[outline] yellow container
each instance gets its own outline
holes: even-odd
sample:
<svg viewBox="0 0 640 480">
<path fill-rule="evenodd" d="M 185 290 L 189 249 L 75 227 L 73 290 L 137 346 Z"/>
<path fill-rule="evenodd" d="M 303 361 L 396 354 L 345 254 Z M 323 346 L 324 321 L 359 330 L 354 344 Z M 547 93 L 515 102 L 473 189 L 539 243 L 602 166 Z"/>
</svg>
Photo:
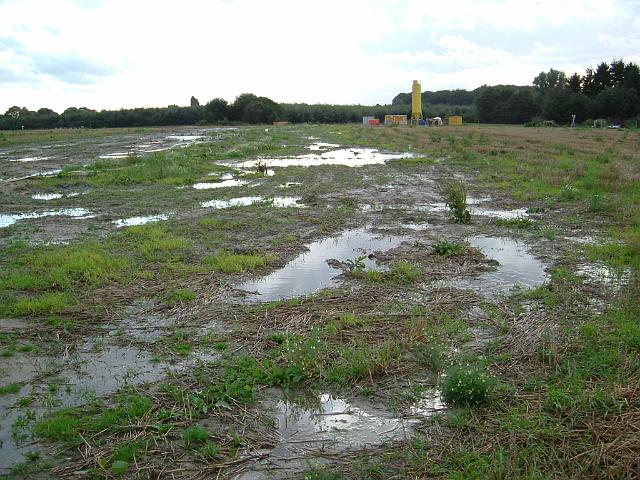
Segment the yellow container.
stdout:
<svg viewBox="0 0 640 480">
<path fill-rule="evenodd" d="M 461 126 L 462 124 L 462 116 L 450 116 L 448 119 L 448 125 L 453 126 Z"/>
<path fill-rule="evenodd" d="M 407 125 L 407 116 L 405 115 L 385 115 L 385 122 L 384 120 L 385 125 Z"/>
<path fill-rule="evenodd" d="M 419 80 L 414 80 L 412 88 L 412 117 L 411 115 L 412 124 L 417 124 L 422 118 L 422 107 L 421 88 L 421 84 Z"/>
</svg>

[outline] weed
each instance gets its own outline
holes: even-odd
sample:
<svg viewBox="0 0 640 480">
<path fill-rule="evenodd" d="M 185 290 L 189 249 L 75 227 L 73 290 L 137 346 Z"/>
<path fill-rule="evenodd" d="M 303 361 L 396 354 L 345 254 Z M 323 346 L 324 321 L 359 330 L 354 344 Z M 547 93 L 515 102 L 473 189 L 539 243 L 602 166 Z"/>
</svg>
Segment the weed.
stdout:
<svg viewBox="0 0 640 480">
<path fill-rule="evenodd" d="M 14 394 L 19 392 L 21 388 L 21 384 L 19 383 L 11 383 L 0 387 L 0 396 L 8 394 Z"/>
<path fill-rule="evenodd" d="M 566 201 L 574 200 L 577 198 L 578 194 L 578 190 L 575 186 L 567 184 L 563 186 L 562 186 L 560 190 L 560 199 Z"/>
<path fill-rule="evenodd" d="M 218 444 L 211 442 L 206 442 L 201 449 L 201 454 L 208 459 L 212 459 L 217 458 L 220 452 L 220 448 Z"/>
<path fill-rule="evenodd" d="M 467 207 L 467 192 L 466 187 L 462 181 L 458 180 L 449 180 L 444 182 L 441 188 L 441 194 L 444 196 L 446 205 L 449 209 L 453 220 L 457 223 L 469 223 L 471 219 L 471 215 Z"/>
<path fill-rule="evenodd" d="M 445 349 L 441 346 L 436 344 L 431 344 L 429 345 L 419 345 L 414 348 L 414 354 L 417 362 L 430 368 L 432 371 L 437 373 L 442 371 L 446 365 L 447 361 L 447 357 Z"/>
<path fill-rule="evenodd" d="M 186 448 L 190 448 L 197 444 L 201 444 L 207 441 L 209 437 L 209 432 L 205 428 L 197 426 L 193 426 L 185 429 L 182 434 L 182 439 L 184 444 Z"/>
<path fill-rule="evenodd" d="M 447 375 L 442 385 L 442 393 L 444 400 L 453 405 L 470 406 L 475 406 L 486 403 L 488 400 L 492 385 L 486 374 L 473 367 L 454 366 L 447 370 Z"/>
<path fill-rule="evenodd" d="M 606 201 L 602 194 L 591 194 L 588 199 L 588 206 L 587 208 L 589 212 L 596 213 L 602 212 L 608 210 L 608 206 Z"/>
<path fill-rule="evenodd" d="M 196 299 L 196 293 L 192 290 L 187 288 L 174 290 L 167 296 L 166 303 L 171 306 L 188 303 Z"/>
<path fill-rule="evenodd" d="M 204 260 L 206 264 L 210 266 L 216 271 L 227 273 L 236 273 L 254 270 L 259 268 L 263 268 L 267 266 L 269 260 L 267 256 L 256 254 L 234 254 L 221 250 L 215 255 L 208 255 Z"/>
<path fill-rule="evenodd" d="M 358 257 L 353 259 L 347 259 L 346 262 L 348 266 L 350 274 L 357 277 L 361 277 L 364 273 L 366 266 L 365 261 L 368 257 L 366 255 L 362 255 Z"/>
<path fill-rule="evenodd" d="M 124 475 L 127 471 L 129 468 L 129 462 L 122 460 L 117 460 L 112 463 L 111 468 L 111 472 L 115 475 L 119 476 L 120 475 Z"/>
<path fill-rule="evenodd" d="M 534 221 L 529 218 L 522 216 L 514 218 L 502 219 L 496 219 L 495 222 L 496 225 L 508 228 L 523 229 L 530 229 L 535 225 Z"/>
<path fill-rule="evenodd" d="M 436 243 L 432 245 L 434 252 L 438 255 L 446 257 L 456 256 L 464 252 L 466 249 L 465 245 L 461 243 L 451 242 L 443 238 Z"/>
</svg>

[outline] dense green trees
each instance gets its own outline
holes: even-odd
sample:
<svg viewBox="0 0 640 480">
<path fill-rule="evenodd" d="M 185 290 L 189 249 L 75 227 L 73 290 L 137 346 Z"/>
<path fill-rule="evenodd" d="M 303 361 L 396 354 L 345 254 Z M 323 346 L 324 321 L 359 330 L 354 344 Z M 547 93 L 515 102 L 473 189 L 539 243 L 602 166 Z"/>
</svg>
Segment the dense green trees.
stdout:
<svg viewBox="0 0 640 480">
<path fill-rule="evenodd" d="M 483 86 L 470 91 L 458 89 L 454 90 L 428 91 L 422 93 L 423 112 L 426 117 L 462 115 L 466 122 L 503 123 L 524 123 L 536 118 L 552 120 L 564 124 L 569 123 L 573 114 L 579 123 L 596 118 L 607 118 L 617 122 L 634 118 L 640 114 L 640 67 L 636 64 L 614 59 L 611 63 L 603 62 L 593 68 L 586 68 L 584 75 L 575 72 L 568 77 L 565 72 L 553 69 L 539 74 L 532 80 L 532 86 L 517 86 L 511 85 Z M 164 108 L 143 108 L 97 111 L 82 107 L 69 107 L 61 115 L 48 108 L 41 108 L 36 112 L 14 105 L 0 116 L 0 129 L 79 127 L 87 128 L 186 125 L 201 123 L 215 124 L 238 123 L 269 123 L 279 120 L 295 123 L 336 123 L 359 122 L 364 115 L 376 116 L 382 120 L 385 114 L 411 114 L 411 93 L 399 93 L 389 105 L 375 105 L 279 104 L 266 97 L 243 92 L 232 104 L 221 98 L 215 98 L 203 105 L 192 95 L 189 106 L 170 105 Z"/>
</svg>

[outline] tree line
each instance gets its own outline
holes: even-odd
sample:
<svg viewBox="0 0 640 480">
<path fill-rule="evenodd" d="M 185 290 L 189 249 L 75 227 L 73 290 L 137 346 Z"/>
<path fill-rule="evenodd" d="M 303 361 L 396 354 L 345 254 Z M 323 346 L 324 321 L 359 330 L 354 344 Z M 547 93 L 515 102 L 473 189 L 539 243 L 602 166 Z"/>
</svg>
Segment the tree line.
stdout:
<svg viewBox="0 0 640 480">
<path fill-rule="evenodd" d="M 578 122 L 588 122 L 597 118 L 605 118 L 620 122 L 637 117 L 640 112 L 640 68 L 634 63 L 614 60 L 610 63 L 602 62 L 595 68 L 587 68 L 583 74 L 575 73 L 569 76 L 553 68 L 536 76 L 530 86 L 503 85 L 491 86 L 484 85 L 471 91 L 460 89 L 422 92 L 422 99 L 424 116 L 445 118 L 451 115 L 462 115 L 466 122 L 499 123 L 522 123 L 539 120 L 553 120 L 559 123 L 569 123 L 573 114 Z M 87 128 L 246 123 L 253 124 L 286 121 L 293 123 L 343 123 L 360 122 L 363 116 L 374 116 L 382 120 L 385 114 L 411 114 L 411 93 L 399 93 L 389 105 L 344 105 L 289 103 L 278 103 L 266 97 L 243 92 L 232 104 L 221 98 L 215 98 L 203 105 L 193 96 L 189 106 L 172 105 L 162 108 L 140 108 L 98 111 L 86 108 L 70 107 L 60 114 L 48 108 L 31 111 L 24 107 L 12 106 L 0 118 L 0 129 Z"/>
</svg>

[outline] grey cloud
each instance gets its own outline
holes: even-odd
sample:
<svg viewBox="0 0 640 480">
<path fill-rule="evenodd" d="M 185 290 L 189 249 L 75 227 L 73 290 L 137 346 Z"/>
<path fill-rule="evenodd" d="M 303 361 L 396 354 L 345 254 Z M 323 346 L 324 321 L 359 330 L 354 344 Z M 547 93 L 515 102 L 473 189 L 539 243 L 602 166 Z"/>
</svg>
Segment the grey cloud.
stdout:
<svg viewBox="0 0 640 480">
<path fill-rule="evenodd" d="M 88 84 L 95 83 L 99 77 L 107 76 L 113 73 L 113 70 L 107 66 L 98 64 L 97 62 L 84 58 L 76 54 L 60 55 L 53 56 L 40 54 L 31 56 L 36 72 L 49 75 L 64 82 L 74 84 Z"/>
</svg>

